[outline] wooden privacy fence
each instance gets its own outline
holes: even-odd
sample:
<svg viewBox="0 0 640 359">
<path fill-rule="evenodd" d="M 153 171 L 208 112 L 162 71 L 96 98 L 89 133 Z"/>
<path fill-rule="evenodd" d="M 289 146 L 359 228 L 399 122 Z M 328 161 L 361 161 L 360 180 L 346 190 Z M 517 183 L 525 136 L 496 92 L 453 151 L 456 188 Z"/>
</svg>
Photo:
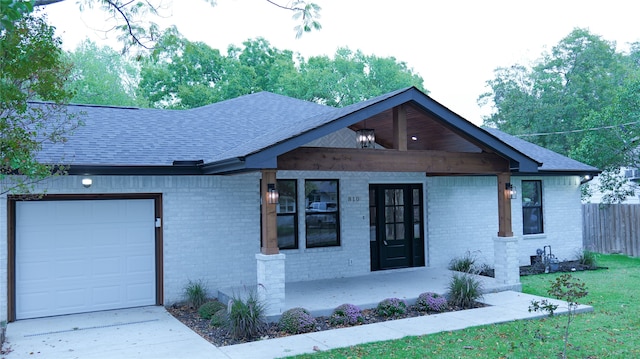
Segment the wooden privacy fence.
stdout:
<svg viewBox="0 0 640 359">
<path fill-rule="evenodd" d="M 592 204 L 583 204 L 583 248 L 600 253 L 621 253 L 636 257 L 640 256 L 640 204 L 614 204 L 610 205 Z"/>
</svg>

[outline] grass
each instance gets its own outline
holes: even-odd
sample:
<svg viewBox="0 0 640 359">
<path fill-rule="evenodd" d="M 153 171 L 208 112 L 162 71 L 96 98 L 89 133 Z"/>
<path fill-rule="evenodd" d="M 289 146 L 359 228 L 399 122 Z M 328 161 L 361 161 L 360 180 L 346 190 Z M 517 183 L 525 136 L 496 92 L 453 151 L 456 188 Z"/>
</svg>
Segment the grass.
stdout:
<svg viewBox="0 0 640 359">
<path fill-rule="evenodd" d="M 503 359 L 528 358 L 558 358 L 563 346 L 563 332 L 566 319 L 562 315 L 543 319 L 529 320 L 468 328 L 463 330 L 416 337 L 407 337 L 397 340 L 373 343 L 311 354 L 296 356 L 295 358 L 443 358 L 499 358 Z M 585 282 L 589 294 L 579 302 L 593 306 L 595 312 L 577 315 L 571 325 L 570 347 L 567 352 L 568 358 L 594 359 L 615 358 L 640 358 L 640 266 L 640 259 L 617 255 L 599 255 L 598 265 L 610 269 L 594 271 L 577 272 L 572 274 Z M 523 292 L 545 296 L 557 274 L 545 274 L 522 277 Z"/>
</svg>

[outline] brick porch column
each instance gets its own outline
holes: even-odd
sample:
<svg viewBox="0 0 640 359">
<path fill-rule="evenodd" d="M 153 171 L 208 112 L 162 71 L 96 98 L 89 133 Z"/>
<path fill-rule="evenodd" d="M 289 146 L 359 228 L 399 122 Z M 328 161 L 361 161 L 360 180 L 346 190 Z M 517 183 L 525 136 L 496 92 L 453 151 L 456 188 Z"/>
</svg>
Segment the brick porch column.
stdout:
<svg viewBox="0 0 640 359">
<path fill-rule="evenodd" d="M 515 237 L 494 237 L 494 259 L 495 279 L 500 285 L 511 286 L 513 290 L 521 290 L 521 286 L 519 278 L 518 244 L 518 239 Z"/>
<path fill-rule="evenodd" d="M 266 306 L 266 310 L 265 315 L 269 316 L 276 315 L 280 315 L 285 309 L 285 253 L 267 255 L 259 253 L 256 254 L 257 264 L 257 291 L 258 297 Z"/>
</svg>

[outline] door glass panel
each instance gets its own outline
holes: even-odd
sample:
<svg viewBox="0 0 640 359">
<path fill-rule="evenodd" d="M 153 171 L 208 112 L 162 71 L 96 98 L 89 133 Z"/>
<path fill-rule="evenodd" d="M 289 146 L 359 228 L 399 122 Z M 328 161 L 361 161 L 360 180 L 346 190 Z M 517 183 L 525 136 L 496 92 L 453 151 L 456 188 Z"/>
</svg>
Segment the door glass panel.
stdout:
<svg viewBox="0 0 640 359">
<path fill-rule="evenodd" d="M 386 240 L 391 240 L 395 239 L 395 225 L 393 224 L 387 224 L 386 227 Z"/>
<path fill-rule="evenodd" d="M 395 222 L 404 222 L 404 207 L 394 207 L 395 211 Z"/>
<path fill-rule="evenodd" d="M 395 239 L 398 240 L 404 240 L 405 238 L 405 230 L 404 223 L 397 223 L 395 226 L 396 229 L 395 234 L 396 235 Z"/>
<path fill-rule="evenodd" d="M 370 241 L 376 241 L 376 227 L 377 209 L 374 207 L 370 207 L 370 225 L 369 223 L 370 231 Z"/>
</svg>

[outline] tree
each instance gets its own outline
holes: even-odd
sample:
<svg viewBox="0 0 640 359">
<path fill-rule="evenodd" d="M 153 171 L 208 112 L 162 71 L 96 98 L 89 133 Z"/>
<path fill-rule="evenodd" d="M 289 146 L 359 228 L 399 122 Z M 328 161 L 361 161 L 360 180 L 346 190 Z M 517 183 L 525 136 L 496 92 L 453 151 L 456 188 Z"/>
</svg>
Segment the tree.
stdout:
<svg viewBox="0 0 640 359">
<path fill-rule="evenodd" d="M 44 18 L 27 15 L 11 28 L 0 31 L 0 59 L 3 64 L 0 71 L 0 194 L 11 192 L 28 192 L 35 183 L 52 175 L 63 173 L 63 169 L 52 164 L 43 164 L 38 161 L 37 154 L 44 144 L 59 143 L 64 142 L 67 135 L 80 124 L 78 118 L 67 114 L 61 104 L 67 102 L 74 94 L 64 86 L 72 67 L 64 59 L 60 39 L 54 36 L 54 28 L 48 25 Z M 42 104 L 30 106 L 28 102 L 33 100 L 50 101 Z"/>
<path fill-rule="evenodd" d="M 633 140 L 638 134 L 636 105 L 640 99 L 636 84 L 639 72 L 637 50 L 628 55 L 616 52 L 615 43 L 606 41 L 584 29 L 575 29 L 531 68 L 516 64 L 509 68 L 498 68 L 495 72 L 495 78 L 487 82 L 492 91 L 479 96 L 480 105 L 493 104 L 494 112 L 483 121 L 485 125 L 495 127 L 575 159 L 606 170 L 618 169 L 632 164 Z M 613 196 L 608 198 L 619 200 L 621 196 Z"/>
<path fill-rule="evenodd" d="M 338 107 L 349 105 L 392 91 L 405 87 L 414 86 L 425 92 L 423 79 L 409 68 L 406 63 L 397 61 L 394 57 L 383 58 L 372 55 L 366 55 L 359 50 L 354 52 L 347 48 L 339 48 L 333 58 L 325 56 L 310 57 L 308 61 L 300 61 L 300 79 L 295 78 L 287 84 L 285 94 L 298 98 Z"/>
<path fill-rule="evenodd" d="M 191 42 L 181 36 L 175 27 L 167 30 L 160 39 L 156 48 L 147 59 L 142 61 L 139 93 L 152 107 L 161 108 L 193 108 L 219 101 L 219 83 L 224 73 L 226 66 L 226 59 L 216 50 L 201 42 Z"/>
<path fill-rule="evenodd" d="M 78 0 L 80 10 L 97 7 L 111 16 L 115 23 L 113 29 L 120 32 L 120 39 L 124 45 L 123 52 L 134 46 L 150 49 L 155 44 L 155 40 L 159 37 L 160 28 L 146 17 L 150 16 L 159 16 L 161 11 L 168 6 L 161 0 L 130 1 L 126 0 Z M 305 0 L 293 0 L 287 5 L 281 5 L 272 0 L 265 0 L 279 8 L 293 12 L 293 19 L 300 23 L 295 27 L 296 37 L 300 37 L 303 33 L 322 29 L 319 20 L 321 8 L 316 3 L 310 3 Z M 23 16 L 32 12 L 34 8 L 41 7 L 64 1 L 66 0 L 0 0 L 2 12 L 0 19 L 0 30 L 12 27 L 14 22 L 20 20 Z M 212 6 L 216 5 L 216 0 L 204 0 Z"/>
<path fill-rule="evenodd" d="M 293 51 L 273 48 L 266 40 L 261 38 L 245 41 L 242 48 L 230 46 L 226 57 L 202 43 L 193 43 L 180 36 L 174 28 L 161 37 L 157 50 L 143 63 L 141 71 L 140 95 L 148 100 L 152 107 L 175 108 L 191 108 L 260 91 L 268 91 L 296 98 L 339 107 L 351 104 L 404 87 L 415 86 L 424 91 L 422 78 L 405 65 L 394 58 L 382 58 L 372 55 L 368 56 L 359 51 L 355 52 L 345 48 L 339 49 L 333 59 L 326 56 L 311 57 L 308 61 L 298 55 L 295 61 Z"/>
<path fill-rule="evenodd" d="M 70 101 L 74 103 L 100 105 L 137 106 L 136 94 L 139 71 L 137 65 L 107 46 L 99 47 L 96 43 L 86 40 L 72 52 L 68 54 L 68 59 L 73 65 L 68 88 L 76 94 Z"/>
</svg>

